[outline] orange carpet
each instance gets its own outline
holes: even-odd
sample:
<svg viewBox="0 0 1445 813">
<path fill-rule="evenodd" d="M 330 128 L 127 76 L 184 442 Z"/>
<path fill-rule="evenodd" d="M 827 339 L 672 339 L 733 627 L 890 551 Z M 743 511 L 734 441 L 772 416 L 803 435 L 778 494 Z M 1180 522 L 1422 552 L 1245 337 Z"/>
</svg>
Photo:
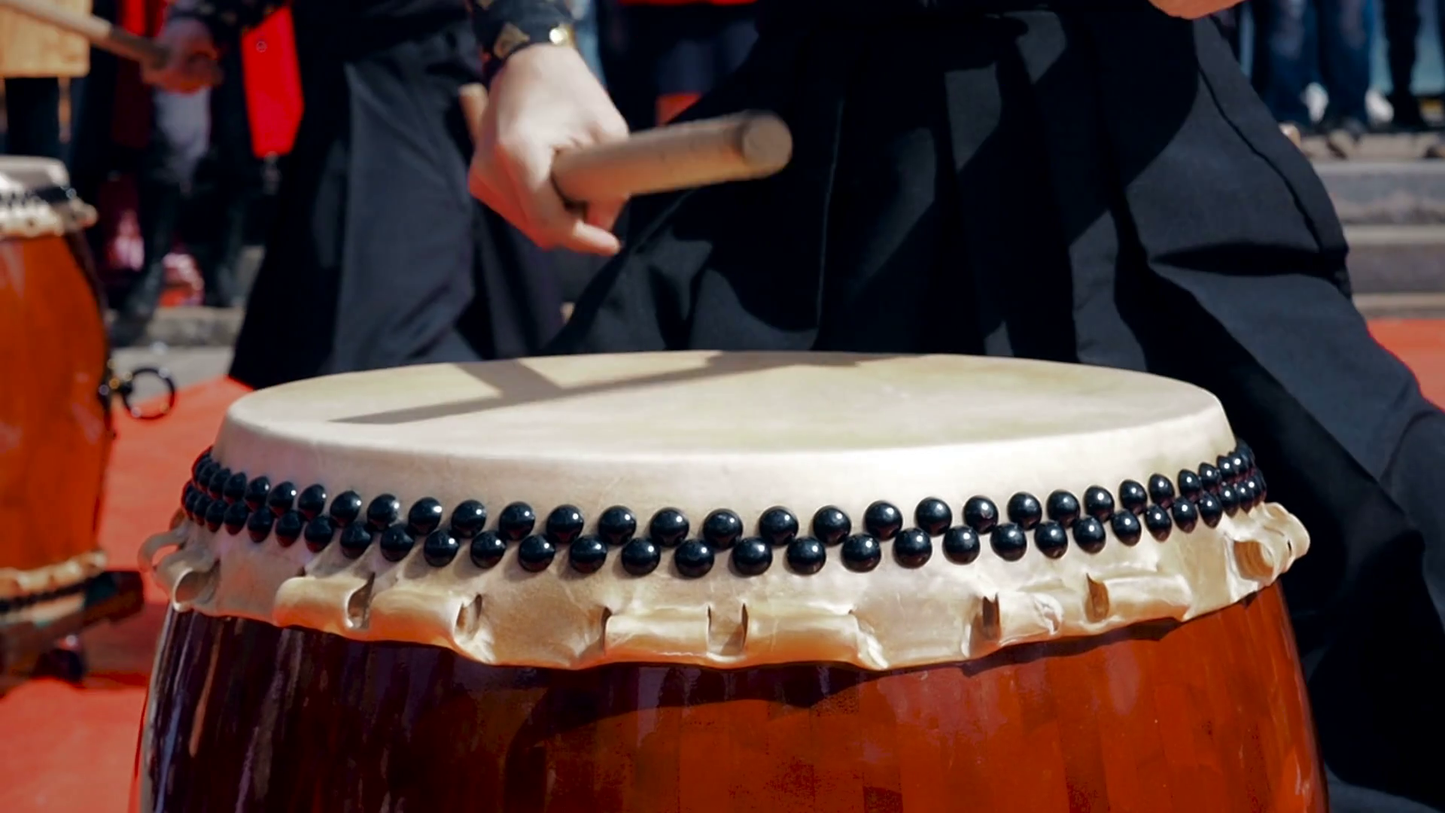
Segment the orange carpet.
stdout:
<svg viewBox="0 0 1445 813">
<path fill-rule="evenodd" d="M 163 609 L 154 586 L 148 586 L 146 611 L 120 624 L 96 628 L 85 635 L 92 672 L 83 685 L 76 687 L 52 680 L 34 680 L 0 697 L 0 812 L 64 811 L 78 813 L 124 813 L 127 808 L 144 695 Z M 239 384 L 220 379 L 183 390 L 176 411 L 165 420 L 143 424 L 118 416 L 118 440 L 108 478 L 107 502 L 102 517 L 101 540 L 116 566 L 130 567 L 145 536 L 166 527 L 193 458 L 212 441 L 226 407 L 245 391 Z M 1445 321 L 1384 321 L 1371 324 L 1376 336 L 1420 375 L 1426 393 L 1438 403 L 1445 403 Z"/>
</svg>

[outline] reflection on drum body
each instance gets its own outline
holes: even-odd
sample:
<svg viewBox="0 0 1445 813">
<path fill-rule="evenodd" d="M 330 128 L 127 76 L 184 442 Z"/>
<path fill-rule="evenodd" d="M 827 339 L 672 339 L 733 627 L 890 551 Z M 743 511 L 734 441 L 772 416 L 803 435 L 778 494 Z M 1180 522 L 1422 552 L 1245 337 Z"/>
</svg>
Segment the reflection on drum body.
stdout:
<svg viewBox="0 0 1445 813">
<path fill-rule="evenodd" d="M 1264 478 L 1211 395 L 1184 384 L 1131 373 L 1013 360 L 796 354 L 677 353 L 540 359 L 352 374 L 287 385 L 241 398 L 183 489 L 184 523 L 147 541 L 142 560 L 172 597 L 146 713 L 136 791 L 142 810 L 844 811 L 1325 811 L 1326 803 L 1307 702 L 1278 578 L 1309 545 L 1299 521 L 1267 498 Z"/>
<path fill-rule="evenodd" d="M 72 613 L 82 605 L 85 582 L 103 571 L 106 561 L 97 544 L 95 530 L 104 472 L 113 436 L 108 401 L 100 396 L 108 375 L 108 352 L 97 283 L 79 232 L 93 221 L 94 212 L 74 198 L 61 163 L 49 159 L 0 158 L 0 378 L 0 527 L 33 531 L 7 534 L 0 542 L 0 630 L 24 610 L 28 621 Z M 44 516 L 42 532 L 35 519 Z"/>
</svg>

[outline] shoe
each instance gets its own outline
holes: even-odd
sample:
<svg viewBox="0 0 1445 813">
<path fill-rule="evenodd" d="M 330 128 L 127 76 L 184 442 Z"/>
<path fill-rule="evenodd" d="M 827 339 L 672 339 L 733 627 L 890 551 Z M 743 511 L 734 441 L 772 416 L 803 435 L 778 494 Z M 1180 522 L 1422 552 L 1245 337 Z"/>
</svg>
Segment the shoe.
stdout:
<svg viewBox="0 0 1445 813">
<path fill-rule="evenodd" d="M 1404 132 L 1418 132 L 1430 129 L 1428 123 L 1424 118 L 1418 99 L 1412 95 L 1399 95 L 1391 94 L 1388 99 L 1393 109 L 1393 115 L 1390 124 L 1392 130 Z"/>
<path fill-rule="evenodd" d="M 1321 129 L 1325 134 L 1326 143 L 1332 154 L 1341 159 L 1349 159 L 1356 153 L 1363 137 L 1368 130 L 1362 122 L 1352 117 L 1345 117 L 1322 123 Z"/>
</svg>

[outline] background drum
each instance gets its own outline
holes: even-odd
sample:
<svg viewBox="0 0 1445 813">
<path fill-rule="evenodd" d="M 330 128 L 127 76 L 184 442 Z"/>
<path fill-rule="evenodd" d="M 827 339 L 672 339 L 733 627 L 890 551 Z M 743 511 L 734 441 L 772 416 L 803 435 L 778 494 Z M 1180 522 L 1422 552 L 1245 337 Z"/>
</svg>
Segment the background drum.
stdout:
<svg viewBox="0 0 1445 813">
<path fill-rule="evenodd" d="M 94 211 L 75 197 L 61 163 L 46 159 L 0 157 L 0 526 L 10 530 L 0 539 L 0 672 L 25 673 L 60 640 L 71 653 L 61 662 L 74 677 L 82 667 L 72 636 L 89 622 L 131 614 L 141 608 L 141 580 L 133 573 L 106 573 L 106 554 L 97 546 L 96 529 L 105 469 L 113 437 L 110 410 L 112 395 L 120 394 L 129 406 L 132 378 L 116 376 L 110 368 L 98 284 L 80 231 L 94 221 Z M 165 383 L 173 402 L 174 388 L 163 371 L 147 370 Z"/>
<path fill-rule="evenodd" d="M 1276 580 L 1309 545 L 1299 521 L 1265 498 L 1265 481 L 1211 395 L 1184 384 L 1122 371 L 978 358 L 687 353 L 559 358 L 390 370 L 305 381 L 248 395 L 231 407 L 214 447 L 198 459 L 182 497 L 188 520 L 148 541 L 142 555 L 172 598 L 145 717 L 138 789 L 142 810 L 830 811 L 1325 810 L 1324 786 L 1290 627 Z"/>
</svg>

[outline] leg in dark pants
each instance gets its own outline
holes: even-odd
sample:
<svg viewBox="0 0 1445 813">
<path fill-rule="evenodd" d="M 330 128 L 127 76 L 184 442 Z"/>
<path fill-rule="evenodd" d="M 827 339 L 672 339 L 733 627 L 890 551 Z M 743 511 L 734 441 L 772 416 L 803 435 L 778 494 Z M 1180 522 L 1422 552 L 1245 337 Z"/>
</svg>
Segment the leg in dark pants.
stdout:
<svg viewBox="0 0 1445 813">
<path fill-rule="evenodd" d="M 231 52 L 222 67 L 227 80 L 211 91 L 210 205 L 203 207 L 213 228 L 206 246 L 198 257 L 205 284 L 205 304 L 209 307 L 235 307 L 243 293 L 238 288 L 237 266 L 243 246 L 248 213 L 260 185 L 259 162 L 253 154 L 241 62 L 238 53 Z"/>
<path fill-rule="evenodd" d="M 144 251 L 144 263 L 140 274 L 120 308 L 110 336 L 114 345 L 121 346 L 132 344 L 140 338 L 159 304 L 165 281 L 164 259 L 173 246 L 183 197 L 189 191 L 197 165 L 205 154 L 209 138 L 209 95 L 206 91 L 188 96 L 157 91 L 155 95 L 155 123 L 138 182 L 138 212 Z"/>
<path fill-rule="evenodd" d="M 1311 74 L 1306 60 L 1307 26 L 1307 0 L 1258 0 L 1253 6 L 1256 21 L 1254 60 L 1252 79 L 1255 89 L 1278 121 L 1295 124 L 1303 131 L 1310 127 L 1311 119 L 1301 96 Z"/>
<path fill-rule="evenodd" d="M 4 79 L 4 84 L 7 119 L 6 152 L 12 155 L 23 155 L 60 159 L 62 155 L 59 112 L 60 92 L 58 79 L 49 77 L 14 77 Z"/>
</svg>

